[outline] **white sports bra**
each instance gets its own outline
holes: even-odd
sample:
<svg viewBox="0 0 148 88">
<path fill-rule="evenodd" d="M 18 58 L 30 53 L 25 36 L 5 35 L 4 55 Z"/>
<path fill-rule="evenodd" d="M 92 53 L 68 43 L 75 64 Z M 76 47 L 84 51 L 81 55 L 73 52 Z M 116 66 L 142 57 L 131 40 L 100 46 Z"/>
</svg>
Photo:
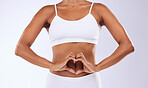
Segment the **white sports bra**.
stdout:
<svg viewBox="0 0 148 88">
<path fill-rule="evenodd" d="M 100 31 L 102 27 L 100 24 L 98 24 L 96 20 L 91 13 L 92 5 L 93 7 L 93 2 L 92 2 L 89 12 L 86 16 L 78 20 L 70 21 L 71 20 L 66 20 L 58 16 L 57 11 L 56 4 L 54 5 L 55 7 L 55 12 L 56 16 L 53 19 L 50 25 L 49 32 L 49 37 L 50 43 L 52 47 L 59 44 L 71 42 L 84 42 L 89 43 L 96 44 L 98 43 L 98 39 L 99 37 Z"/>
</svg>

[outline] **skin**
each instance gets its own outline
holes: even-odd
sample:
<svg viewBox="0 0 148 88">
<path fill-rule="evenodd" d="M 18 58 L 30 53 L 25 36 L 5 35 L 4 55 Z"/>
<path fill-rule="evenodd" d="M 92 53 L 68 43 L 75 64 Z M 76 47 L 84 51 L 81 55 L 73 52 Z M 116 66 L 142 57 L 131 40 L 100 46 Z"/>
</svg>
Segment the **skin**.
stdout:
<svg viewBox="0 0 148 88">
<path fill-rule="evenodd" d="M 94 3 L 91 13 L 99 24 L 106 27 L 111 34 L 115 40 L 119 45 L 115 51 L 109 56 L 101 61 L 100 63 L 96 64 L 95 63 L 95 55 L 96 45 L 90 43 L 78 42 L 65 43 L 57 45 L 52 47 L 53 53 L 53 57 L 52 62 L 38 55 L 33 51 L 31 50 L 31 46 L 42 29 L 44 26 L 46 29 L 48 33 L 50 25 L 55 15 L 55 12 L 54 5 L 48 5 L 41 8 L 35 15 L 27 27 L 26 27 L 21 36 L 16 47 L 15 53 L 16 55 L 21 57 L 27 61 L 35 65 L 45 68 L 49 69 L 52 73 L 63 76 L 70 77 L 78 77 L 82 76 L 87 75 L 94 72 L 100 72 L 100 71 L 109 67 L 115 64 L 124 58 L 125 56 L 134 51 L 134 48 L 123 27 L 119 22 L 115 16 L 113 14 L 108 8 L 108 7 L 103 4 L 99 3 Z M 57 4 L 58 14 L 63 19 L 71 21 L 80 19 L 87 15 L 91 4 L 92 3 L 84 0 L 63 0 L 62 2 Z M 81 3 L 81 4 L 74 7 L 73 7 L 69 4 L 73 3 L 77 3 Z M 72 61 L 76 61 L 75 63 Z"/>
</svg>

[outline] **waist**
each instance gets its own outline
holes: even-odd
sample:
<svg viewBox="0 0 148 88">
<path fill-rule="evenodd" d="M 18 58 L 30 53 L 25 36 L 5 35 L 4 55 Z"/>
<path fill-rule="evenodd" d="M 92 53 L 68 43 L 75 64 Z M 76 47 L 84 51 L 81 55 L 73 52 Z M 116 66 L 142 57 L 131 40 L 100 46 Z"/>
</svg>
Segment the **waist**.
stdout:
<svg viewBox="0 0 148 88">
<path fill-rule="evenodd" d="M 90 73 L 84 73 L 84 72 L 77 75 L 74 74 L 69 72 L 70 71 L 52 71 L 50 70 L 51 73 L 58 76 L 66 77 L 67 78 L 68 77 L 73 78 L 77 78 L 86 76 L 92 74 Z"/>
<path fill-rule="evenodd" d="M 67 55 L 71 52 L 72 52 L 76 55 L 81 52 L 83 53 L 87 61 L 93 64 L 95 64 L 94 60 L 95 62 L 95 53 L 96 47 L 95 49 L 96 46 L 94 44 L 81 42 L 76 42 L 78 43 L 74 42 L 76 43 L 65 43 L 57 45 L 52 48 L 53 52 L 53 57 L 52 62 L 55 63 L 59 63 L 64 61 L 65 60 L 66 60 Z"/>
</svg>

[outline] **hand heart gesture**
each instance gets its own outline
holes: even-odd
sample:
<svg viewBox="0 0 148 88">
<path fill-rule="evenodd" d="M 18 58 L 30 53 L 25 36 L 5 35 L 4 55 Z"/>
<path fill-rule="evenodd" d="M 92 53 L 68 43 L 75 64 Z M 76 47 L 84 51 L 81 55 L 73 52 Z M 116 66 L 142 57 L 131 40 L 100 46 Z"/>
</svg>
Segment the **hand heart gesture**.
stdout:
<svg viewBox="0 0 148 88">
<path fill-rule="evenodd" d="M 79 74 L 83 72 L 90 73 L 96 72 L 96 66 L 88 62 L 83 54 L 84 53 L 80 53 L 76 55 L 76 58 L 75 55 L 71 52 L 66 58 L 66 60 L 61 63 L 59 63 L 53 64 L 50 70 L 55 71 L 61 71 L 66 70 L 70 72 L 75 74 Z M 80 69 L 79 69 L 77 65 L 79 64 L 80 62 L 83 66 L 82 67 L 84 68 Z M 75 71 L 76 70 L 78 71 Z"/>
<path fill-rule="evenodd" d="M 67 59 L 61 63 L 59 63 L 53 64 L 50 70 L 55 71 L 61 71 L 68 70 L 70 72 L 75 74 L 75 69 L 74 71 L 75 67 L 71 67 L 68 66 L 68 62 L 71 63 L 73 62 L 73 64 L 75 63 L 76 59 L 75 60 L 75 56 L 72 52 L 68 55 L 67 55 L 65 59 Z M 74 66 L 76 65 L 74 65 L 72 65 Z"/>
</svg>

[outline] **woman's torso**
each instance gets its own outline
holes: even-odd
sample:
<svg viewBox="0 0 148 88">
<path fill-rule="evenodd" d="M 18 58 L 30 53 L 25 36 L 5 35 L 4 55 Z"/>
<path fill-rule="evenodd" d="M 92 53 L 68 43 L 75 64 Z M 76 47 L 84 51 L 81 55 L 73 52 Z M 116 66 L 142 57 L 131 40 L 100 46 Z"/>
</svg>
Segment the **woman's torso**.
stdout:
<svg viewBox="0 0 148 88">
<path fill-rule="evenodd" d="M 95 64 L 95 53 L 96 45 L 91 43 L 77 42 L 71 42 L 69 43 L 65 43 L 57 45 L 52 47 L 53 53 L 53 57 L 52 62 L 55 63 L 64 61 L 66 56 L 71 52 L 73 52 L 75 55 L 79 53 L 79 52 L 83 52 L 84 55 L 88 61 L 89 62 L 93 64 Z M 83 73 L 76 75 L 72 73 L 71 73 L 68 71 L 61 71 L 55 72 L 57 71 L 52 72 L 51 70 L 52 73 L 63 76 L 70 77 L 78 77 L 90 74 L 88 73 Z M 65 10 L 70 11 L 66 9 L 70 9 L 71 8 L 67 8 L 63 6 L 62 8 L 62 6 L 58 6 L 58 3 L 57 5 L 58 11 L 58 15 L 63 18 L 66 19 L 70 20 L 71 19 L 69 18 L 74 19 L 74 18 L 71 18 L 69 14 L 65 14 L 64 12 L 65 12 L 67 11 Z M 91 14 L 93 15 L 97 22 L 101 22 L 99 21 L 101 20 L 99 16 L 96 12 L 94 12 L 92 8 Z M 82 10 L 86 9 L 85 10 L 87 13 L 89 9 L 89 8 L 91 4 L 92 3 L 85 1 L 89 4 L 85 5 L 85 9 L 83 6 L 79 6 L 79 9 L 83 8 Z M 83 18 L 84 16 L 84 14 L 80 13 L 80 10 L 76 12 L 73 11 L 72 13 L 75 14 L 73 13 L 77 14 L 81 14 L 77 16 L 75 18 L 76 19 L 80 18 L 79 19 L 81 18 L 79 17 Z M 53 13 L 48 20 L 49 25 L 50 24 L 55 16 L 54 12 L 55 13 L 54 11 L 53 12 Z M 81 68 L 82 65 L 79 65 L 77 66 Z M 53 5 L 53 11 L 54 10 L 54 7 Z M 49 31 L 48 29 L 47 27 L 47 31 Z M 95 8 L 95 6 L 92 7 Z M 63 14 L 62 12 L 63 10 Z"/>
</svg>

